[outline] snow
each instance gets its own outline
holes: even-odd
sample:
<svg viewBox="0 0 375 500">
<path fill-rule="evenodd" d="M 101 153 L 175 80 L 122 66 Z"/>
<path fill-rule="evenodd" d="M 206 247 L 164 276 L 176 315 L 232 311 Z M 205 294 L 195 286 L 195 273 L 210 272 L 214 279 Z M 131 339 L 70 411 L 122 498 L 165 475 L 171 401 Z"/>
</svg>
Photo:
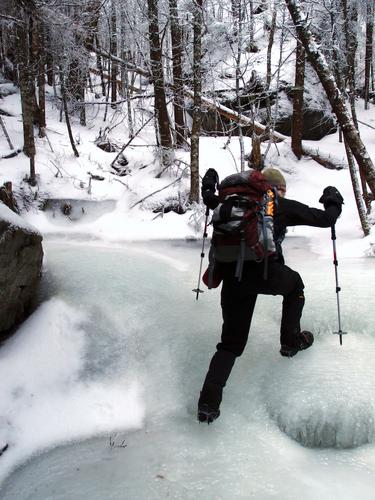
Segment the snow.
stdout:
<svg viewBox="0 0 375 500">
<path fill-rule="evenodd" d="M 277 348 L 279 298 L 260 300 L 246 353 L 236 368 L 226 391 L 222 418 L 210 428 L 195 425 L 196 398 L 220 330 L 219 292 L 205 293 L 197 303 L 190 291 L 196 284 L 205 208 L 198 204 L 184 214 L 154 212 L 169 196 L 185 201 L 190 181 L 184 165 L 189 162 L 189 153 L 180 149 L 175 155 L 181 162 L 156 179 L 160 168 L 154 157 L 154 130 L 147 127 L 125 151 L 131 172 L 125 177 L 117 177 L 109 166 L 117 153 L 106 153 L 95 146 L 103 109 L 88 108 L 88 127 L 82 127 L 73 119 L 73 133 L 81 157 L 73 157 L 64 124 L 59 122 L 59 111 L 49 103 L 47 133 L 53 152 L 46 139 L 37 139 L 36 167 L 39 185 L 33 189 L 23 180 L 28 172 L 28 160 L 22 153 L 14 158 L 1 160 L 0 183 L 12 181 L 18 201 L 26 200 L 21 218 L 0 204 L 0 218 L 44 236 L 45 270 L 40 307 L 0 349 L 0 377 L 7 382 L 0 389 L 0 449 L 8 442 L 9 448 L 1 457 L 0 481 L 25 460 L 55 446 L 104 435 L 104 439 L 46 454 L 47 468 L 56 457 L 61 457 L 60 470 L 68 470 L 70 462 L 78 465 L 80 453 L 87 453 L 83 484 L 97 486 L 97 498 L 105 498 L 99 483 L 105 476 L 104 488 L 118 488 L 107 480 L 113 466 L 119 489 L 127 488 L 131 498 L 138 498 L 142 482 L 147 486 L 144 498 L 164 498 L 172 491 L 176 498 L 208 498 L 204 493 L 209 488 L 214 498 L 298 499 L 302 488 L 306 498 L 373 498 L 374 482 L 375 399 L 372 386 L 375 344 L 369 311 L 374 309 L 372 278 L 374 270 L 375 240 L 374 232 L 363 238 L 347 169 L 329 171 L 307 158 L 296 160 L 287 142 L 272 145 L 265 163 L 281 169 L 287 181 L 288 197 L 316 207 L 325 185 L 336 185 L 346 201 L 336 227 L 344 328 L 349 332 L 340 348 L 337 337 L 329 334 L 337 328 L 330 233 L 327 229 L 303 227 L 290 228 L 286 240 L 291 266 L 303 271 L 308 300 L 303 319 L 317 333 L 315 347 L 292 360 L 280 359 Z M 213 166 L 222 178 L 239 169 L 240 147 L 237 138 L 202 137 L 200 143 L 200 174 Z M 22 148 L 21 110 L 18 93 L 4 96 L 0 107 L 12 115 L 3 118 L 15 148 Z M 38 203 L 48 199 L 95 203 L 97 207 L 75 221 L 57 211 L 41 211 Z M 345 152 L 337 133 L 305 145 L 345 163 Z M 128 462 L 119 454 L 109 457 L 103 449 L 109 435 L 126 437 L 130 449 Z M 121 114 L 109 109 L 110 138 L 120 145 L 129 139 Z M 360 123 L 360 133 L 371 158 L 375 158 L 374 130 Z M 374 126 L 375 106 L 366 111 L 358 100 L 358 120 Z M 42 480 L 44 455 L 30 462 L 37 472 L 31 476 Z M 171 479 L 168 487 L 154 483 L 157 472 Z M 0 156 L 10 151 L 4 135 L 0 135 Z M 105 177 L 104 181 L 91 180 L 88 172 Z M 305 449 L 300 443 L 308 447 L 328 446 L 331 450 Z M 30 491 L 30 475 L 21 482 Z M 250 140 L 244 137 L 246 153 L 251 149 Z M 34 498 L 43 499 L 36 485 Z M 45 484 L 45 499 L 52 493 Z M 54 485 L 66 481 L 55 476 Z M 83 490 L 82 497 L 96 498 Z M 10 482 L 7 491 L 19 487 Z M 136 203 L 152 193 L 143 203 Z"/>
<path fill-rule="evenodd" d="M 0 351 L 0 373 L 3 381 L 7 381 L 0 389 L 1 410 L 0 450 L 6 442 L 10 448 L 13 460 L 18 461 L 40 449 L 47 447 L 56 442 L 68 442 L 102 433 L 108 428 L 139 428 L 142 424 L 144 409 L 140 398 L 139 387 L 134 381 L 120 378 L 109 387 L 102 380 L 90 384 L 80 378 L 87 341 L 83 329 L 84 315 L 60 299 L 54 298 L 41 305 L 31 318 L 20 327 L 16 336 L 6 343 Z"/>
<path fill-rule="evenodd" d="M 0 202 L 0 219 L 4 221 L 17 228 L 21 228 L 28 233 L 41 234 L 37 229 L 30 224 L 26 222 L 23 218 L 11 210 L 6 206 Z"/>
</svg>

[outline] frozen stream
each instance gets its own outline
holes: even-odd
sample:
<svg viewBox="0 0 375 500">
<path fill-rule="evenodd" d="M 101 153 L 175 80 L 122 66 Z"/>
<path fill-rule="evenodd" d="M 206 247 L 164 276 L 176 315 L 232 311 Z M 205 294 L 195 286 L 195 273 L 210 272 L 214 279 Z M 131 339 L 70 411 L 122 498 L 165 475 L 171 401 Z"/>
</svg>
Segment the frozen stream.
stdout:
<svg viewBox="0 0 375 500">
<path fill-rule="evenodd" d="M 291 236 L 284 245 L 288 263 L 300 272 L 306 285 L 306 304 L 302 326 L 317 334 L 313 348 L 289 360 L 278 355 L 278 331 L 281 301 L 280 297 L 260 297 L 247 349 L 235 367 L 225 391 L 221 418 L 211 426 L 196 423 L 195 415 L 198 393 L 219 336 L 221 320 L 218 291 L 204 292 L 197 302 L 191 290 L 196 286 L 200 249 L 198 243 L 161 243 L 137 244 L 116 248 L 76 242 L 45 242 L 46 257 L 41 306 L 0 350 L 0 441 L 10 443 L 0 460 L 0 500 L 206 499 L 227 500 L 254 498 L 258 500 L 375 499 L 375 332 L 373 327 L 375 259 L 341 259 L 339 270 L 343 328 L 349 332 L 340 348 L 338 337 L 330 333 L 337 328 L 337 318 L 334 273 L 331 259 L 319 258 L 308 250 L 307 240 Z"/>
</svg>

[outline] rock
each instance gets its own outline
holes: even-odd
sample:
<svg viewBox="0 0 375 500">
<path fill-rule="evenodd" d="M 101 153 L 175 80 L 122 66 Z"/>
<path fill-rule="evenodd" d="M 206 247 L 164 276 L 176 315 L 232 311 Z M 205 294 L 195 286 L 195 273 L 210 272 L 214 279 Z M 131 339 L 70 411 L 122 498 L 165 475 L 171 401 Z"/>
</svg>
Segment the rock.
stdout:
<svg viewBox="0 0 375 500">
<path fill-rule="evenodd" d="M 13 194 L 12 183 L 8 181 L 3 184 L 4 185 L 0 187 L 0 202 L 4 203 L 6 206 L 14 212 L 18 214 L 20 212 L 19 211 L 16 199 L 15 199 Z"/>
<path fill-rule="evenodd" d="M 113 152 L 117 151 L 118 148 L 112 143 L 108 140 L 104 140 L 102 141 L 98 141 L 96 144 L 99 148 L 106 152 Z"/>
<path fill-rule="evenodd" d="M 2 203 L 0 203 L 0 328 L 0 333 L 5 332 L 23 320 L 29 311 L 36 293 L 40 277 L 43 257 L 42 238 L 40 233 Z"/>
<path fill-rule="evenodd" d="M 303 131 L 302 140 L 319 140 L 329 134 L 335 133 L 337 130 L 337 125 L 335 117 L 323 110 L 305 109 L 303 113 Z M 291 134 L 292 115 L 287 115 L 279 118 L 275 125 L 275 130 L 280 133 L 290 136 Z"/>
</svg>

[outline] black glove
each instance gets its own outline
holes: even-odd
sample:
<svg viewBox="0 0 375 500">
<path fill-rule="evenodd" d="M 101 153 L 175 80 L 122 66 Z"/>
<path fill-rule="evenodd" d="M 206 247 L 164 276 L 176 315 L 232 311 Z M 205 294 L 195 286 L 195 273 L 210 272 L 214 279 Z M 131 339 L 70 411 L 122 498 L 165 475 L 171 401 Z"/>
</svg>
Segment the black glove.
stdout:
<svg viewBox="0 0 375 500">
<path fill-rule="evenodd" d="M 203 191 L 209 190 L 213 192 L 213 194 L 216 190 L 217 186 L 219 183 L 219 177 L 216 171 L 212 168 L 211 168 L 209 169 L 208 169 L 202 180 L 202 193 L 203 195 Z"/>
<path fill-rule="evenodd" d="M 211 168 L 207 170 L 207 171 L 202 180 L 202 185 L 201 192 L 204 204 L 210 209 L 214 209 L 219 203 L 218 198 L 215 194 L 216 189 L 219 183 L 219 178 L 217 172 Z"/>
<path fill-rule="evenodd" d="M 344 202 L 343 198 L 339 191 L 334 187 L 332 186 L 327 186 L 323 191 L 323 193 L 319 200 L 319 202 L 323 204 L 325 209 L 329 207 L 330 206 L 334 205 L 338 207 L 341 214 L 342 206 Z"/>
</svg>

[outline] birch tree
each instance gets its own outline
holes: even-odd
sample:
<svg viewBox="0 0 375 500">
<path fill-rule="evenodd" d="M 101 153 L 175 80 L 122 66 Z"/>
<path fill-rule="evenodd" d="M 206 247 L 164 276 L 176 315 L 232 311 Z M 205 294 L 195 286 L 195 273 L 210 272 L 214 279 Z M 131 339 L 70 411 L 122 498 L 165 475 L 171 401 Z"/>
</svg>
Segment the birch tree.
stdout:
<svg viewBox="0 0 375 500">
<path fill-rule="evenodd" d="M 305 49 L 307 58 L 317 74 L 339 123 L 342 129 L 344 137 L 360 168 L 370 188 L 373 197 L 375 197 L 375 169 L 372 161 L 349 113 L 346 107 L 344 98 L 338 87 L 332 72 L 326 60 L 318 46 L 309 27 L 308 21 L 302 9 L 300 0 L 285 0 L 288 9 L 296 29 L 297 35 Z"/>
</svg>

